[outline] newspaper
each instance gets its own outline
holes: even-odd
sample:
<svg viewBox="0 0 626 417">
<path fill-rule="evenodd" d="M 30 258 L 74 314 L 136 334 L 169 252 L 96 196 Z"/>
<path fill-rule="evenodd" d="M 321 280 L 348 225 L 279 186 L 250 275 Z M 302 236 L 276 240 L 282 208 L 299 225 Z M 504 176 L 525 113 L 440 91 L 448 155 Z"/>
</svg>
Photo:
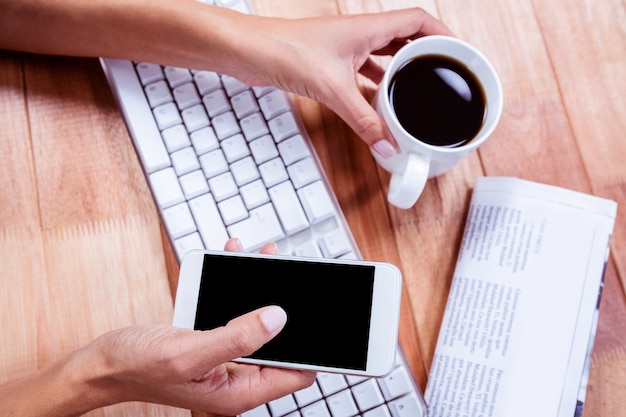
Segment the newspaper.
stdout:
<svg viewBox="0 0 626 417">
<path fill-rule="evenodd" d="M 586 391 L 589 361 L 596 329 L 599 302 L 611 236 L 618 205 L 613 201 L 561 188 L 508 177 L 482 177 L 476 182 L 464 234 L 425 392 L 430 417 L 522 417 L 534 416 L 569 417 L 581 415 Z"/>
</svg>

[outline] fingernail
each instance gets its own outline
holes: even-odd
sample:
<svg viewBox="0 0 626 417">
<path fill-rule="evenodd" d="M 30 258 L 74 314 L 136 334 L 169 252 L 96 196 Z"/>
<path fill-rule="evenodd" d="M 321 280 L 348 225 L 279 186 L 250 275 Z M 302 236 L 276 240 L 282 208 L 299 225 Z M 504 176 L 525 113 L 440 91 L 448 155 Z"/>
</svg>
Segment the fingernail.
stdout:
<svg viewBox="0 0 626 417">
<path fill-rule="evenodd" d="M 234 242 L 236 247 L 236 250 L 242 252 L 243 250 L 242 244 L 238 238 L 234 238 Z"/>
<path fill-rule="evenodd" d="M 372 145 L 372 147 L 376 153 L 377 153 L 381 156 L 386 159 L 392 157 L 396 152 L 395 148 L 385 139 L 381 139 Z"/>
<path fill-rule="evenodd" d="M 281 308 L 276 306 L 272 306 L 267 308 L 260 313 L 260 318 L 267 330 L 272 333 L 282 328 L 285 324 L 287 320 L 287 316 L 285 311 Z"/>
<path fill-rule="evenodd" d="M 270 253 L 274 254 L 278 254 L 278 247 L 276 243 L 275 242 L 271 242 L 268 246 L 267 248 L 270 252 Z"/>
</svg>

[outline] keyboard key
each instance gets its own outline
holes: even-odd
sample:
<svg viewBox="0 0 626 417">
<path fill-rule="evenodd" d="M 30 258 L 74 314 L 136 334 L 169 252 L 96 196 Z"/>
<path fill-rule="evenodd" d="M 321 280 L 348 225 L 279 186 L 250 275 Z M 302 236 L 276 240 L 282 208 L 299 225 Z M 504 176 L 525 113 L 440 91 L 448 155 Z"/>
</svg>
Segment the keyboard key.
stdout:
<svg viewBox="0 0 626 417">
<path fill-rule="evenodd" d="M 255 94 L 256 97 L 258 98 L 268 93 L 276 90 L 276 87 L 272 86 L 253 86 L 252 89 Z"/>
<path fill-rule="evenodd" d="M 266 187 L 270 188 L 275 185 L 288 179 L 288 174 L 281 159 L 280 158 L 276 158 L 259 166 L 259 170 L 262 178 Z"/>
<path fill-rule="evenodd" d="M 208 182 L 202 171 L 198 170 L 185 175 L 184 175 L 179 178 L 180 184 L 187 199 L 191 199 L 198 196 L 209 192 Z"/>
<path fill-rule="evenodd" d="M 167 148 L 170 153 L 188 146 L 190 145 L 190 139 L 186 129 L 181 123 L 166 129 L 162 133 L 163 139 L 165 144 Z"/>
<path fill-rule="evenodd" d="M 157 64 L 147 63 L 139 63 L 136 68 L 139 78 L 141 82 L 144 86 L 152 83 L 156 81 L 161 80 L 164 78 L 163 72 L 161 66 Z"/>
<path fill-rule="evenodd" d="M 258 112 L 259 110 L 256 99 L 252 91 L 248 89 L 231 98 L 231 105 L 238 119 L 245 117 L 255 112 Z"/>
<path fill-rule="evenodd" d="M 265 243 L 278 241 L 285 236 L 280 225 L 278 218 L 271 204 L 266 204 L 250 211 L 250 217 L 226 228 L 231 236 L 239 238 L 245 252 L 250 252 L 258 250 Z"/>
<path fill-rule="evenodd" d="M 190 134 L 190 138 L 193 146 L 199 156 L 200 155 L 216 149 L 219 147 L 219 141 L 212 128 L 210 127 L 205 127 Z"/>
<path fill-rule="evenodd" d="M 231 172 L 225 172 L 208 180 L 210 188 L 214 198 L 218 202 L 233 196 L 238 193 L 238 189 Z"/>
<path fill-rule="evenodd" d="M 319 401 L 302 409 L 301 413 L 303 417 L 332 417 L 328 409 L 325 401 Z"/>
<path fill-rule="evenodd" d="M 256 165 L 251 157 L 247 157 L 233 163 L 230 167 L 231 171 L 236 182 L 238 186 L 242 186 L 260 178 L 260 174 Z"/>
<path fill-rule="evenodd" d="M 203 243 L 198 233 L 195 232 L 175 240 L 174 244 L 177 255 L 181 260 L 186 253 L 192 250 L 199 249 L 204 249 Z"/>
<path fill-rule="evenodd" d="M 363 414 L 363 417 L 391 417 L 391 415 L 387 406 L 383 405 L 378 407 Z M 417 414 L 413 417 L 420 417 L 421 415 L 422 414 Z"/>
<path fill-rule="evenodd" d="M 191 73 L 188 69 L 176 67 L 168 66 L 164 68 L 165 76 L 171 88 L 175 88 L 185 83 L 192 81 Z"/>
<path fill-rule="evenodd" d="M 266 405 L 264 404 L 263 404 L 251 410 L 247 411 L 242 414 L 241 413 L 241 417 L 272 417 L 268 410 Z"/>
<path fill-rule="evenodd" d="M 182 110 L 197 104 L 200 104 L 200 97 L 193 83 L 189 82 L 181 85 L 173 89 L 173 95 L 178 107 Z"/>
<path fill-rule="evenodd" d="M 416 392 L 411 392 L 411 394 L 390 402 L 388 405 L 391 413 L 392 417 L 423 417 L 424 415 L 422 411 L 421 403 L 417 396 Z"/>
<path fill-rule="evenodd" d="M 247 208 L 250 209 L 257 207 L 270 201 L 269 195 L 265 186 L 261 180 L 258 180 L 246 185 L 245 185 L 240 188 L 240 193 L 242 197 Z"/>
<path fill-rule="evenodd" d="M 224 91 L 220 89 L 212 92 L 208 94 L 203 97 L 203 102 L 210 117 L 214 117 L 218 115 L 227 111 L 231 110 L 230 102 Z"/>
<path fill-rule="evenodd" d="M 221 149 L 217 149 L 215 150 L 200 156 L 199 159 L 202 169 L 204 173 L 207 178 L 211 178 L 222 173 L 226 172 L 228 169 L 228 164 Z"/>
<path fill-rule="evenodd" d="M 207 249 L 214 250 L 223 250 L 225 244 L 229 237 L 214 199 L 210 194 L 205 194 L 190 201 L 189 205 L 202 239 Z"/>
<path fill-rule="evenodd" d="M 268 126 L 273 136 L 275 141 L 278 143 L 298 133 L 299 133 L 299 128 L 295 121 L 293 114 L 290 112 L 286 112 L 269 121 Z"/>
<path fill-rule="evenodd" d="M 273 139 L 270 135 L 265 135 L 249 143 L 250 150 L 257 164 L 261 164 L 268 161 L 280 155 Z"/>
<path fill-rule="evenodd" d="M 269 120 L 290 109 L 290 107 L 286 96 L 284 92 L 280 90 L 275 90 L 259 98 L 258 102 L 261 109 L 266 119 Z"/>
<path fill-rule="evenodd" d="M 219 75 L 217 73 L 210 71 L 200 71 L 195 73 L 193 78 L 199 93 L 203 96 L 222 87 Z"/>
<path fill-rule="evenodd" d="M 149 175 L 149 179 L 151 187 L 158 205 L 162 209 L 166 208 L 185 201 L 183 193 L 173 168 L 167 168 L 153 173 Z"/>
<path fill-rule="evenodd" d="M 384 398 L 375 379 L 370 378 L 365 380 L 357 385 L 352 387 L 352 392 L 359 409 L 362 411 L 368 410 L 384 403 Z"/>
<path fill-rule="evenodd" d="M 334 215 L 335 211 L 333 203 L 324 185 L 320 180 L 298 190 L 298 194 L 311 225 L 317 223 Z"/>
<path fill-rule="evenodd" d="M 154 109 L 153 113 L 157 123 L 159 130 L 163 130 L 178 124 L 182 123 L 182 118 L 181 120 L 180 114 L 176 106 L 173 102 L 171 102 L 159 106 Z"/>
<path fill-rule="evenodd" d="M 197 157 L 192 147 L 188 147 L 177 151 L 171 154 L 172 164 L 178 176 L 200 169 L 200 165 Z"/>
<path fill-rule="evenodd" d="M 295 191 L 290 181 L 286 181 L 269 189 L 269 194 L 275 209 L 278 215 L 284 230 L 288 236 L 300 231 L 308 227 L 309 223 L 305 214 L 301 207 Z"/>
<path fill-rule="evenodd" d="M 408 393 L 413 389 L 406 369 L 402 367 L 397 367 L 387 376 L 378 380 L 380 385 L 381 390 L 386 400 L 390 400 L 397 397 Z"/>
<path fill-rule="evenodd" d="M 327 399 L 328 406 L 333 417 L 351 417 L 358 413 L 358 409 L 353 399 L 349 390 L 345 390 L 333 395 Z"/>
<path fill-rule="evenodd" d="M 321 390 L 324 395 L 328 396 L 333 394 L 348 387 L 347 383 L 344 376 L 340 374 L 328 373 L 318 373 L 317 378 Z"/>
<path fill-rule="evenodd" d="M 218 203 L 218 208 L 222 216 L 225 225 L 229 225 L 235 223 L 248 217 L 248 212 L 245 207 L 242 199 L 240 195 L 236 195 Z"/>
<path fill-rule="evenodd" d="M 348 240 L 342 229 L 338 229 L 317 240 L 321 250 L 324 257 L 331 258 L 336 258 L 345 254 L 350 251 L 350 245 Z"/>
<path fill-rule="evenodd" d="M 250 151 L 248 147 L 247 143 L 243 135 L 239 134 L 235 134 L 222 141 L 221 146 L 225 156 L 228 162 L 231 163 L 249 155 L 250 155 Z"/>
<path fill-rule="evenodd" d="M 298 189 L 310 183 L 321 179 L 319 172 L 314 161 L 310 158 L 306 158 L 293 164 L 288 166 L 287 170 L 295 188 Z"/>
<path fill-rule="evenodd" d="M 248 142 L 261 136 L 270 133 L 269 129 L 265 120 L 260 113 L 257 112 L 245 117 L 240 120 L 240 124 L 242 131 Z"/>
<path fill-rule="evenodd" d="M 287 414 L 298 409 L 294 398 L 290 395 L 285 396 L 269 402 L 268 406 L 273 416 L 282 416 Z"/>
<path fill-rule="evenodd" d="M 206 127 L 209 126 L 210 122 L 204 108 L 201 104 L 197 104 L 182 111 L 182 118 L 184 123 L 186 127 L 189 132 L 193 132 Z"/>
<path fill-rule="evenodd" d="M 151 107 L 153 108 L 165 103 L 173 101 L 173 98 L 171 94 L 170 89 L 166 82 L 162 80 L 147 85 L 145 89 L 146 96 Z"/>
<path fill-rule="evenodd" d="M 172 238 L 176 239 L 196 231 L 196 226 L 190 211 L 189 210 L 187 203 L 182 203 L 163 210 L 163 217 L 168 233 Z"/>
<path fill-rule="evenodd" d="M 358 376 L 354 375 L 346 375 L 346 378 L 349 385 L 352 386 L 356 385 L 368 379 L 367 377 Z"/>
<path fill-rule="evenodd" d="M 312 385 L 306 388 L 296 392 L 294 394 L 297 404 L 301 407 L 305 406 L 321 399 L 322 398 L 322 394 L 316 382 L 312 384 Z"/>
<path fill-rule="evenodd" d="M 212 119 L 212 125 L 217 136 L 221 140 L 233 135 L 241 132 L 237 119 L 235 117 L 234 113 L 230 112 L 226 112 Z"/>
<path fill-rule="evenodd" d="M 310 156 L 310 152 L 303 139 L 301 135 L 296 135 L 278 144 L 278 148 L 281 156 L 286 166 L 288 166 L 292 164 L 297 161 Z"/>
<path fill-rule="evenodd" d="M 295 249 L 294 254 L 296 256 L 316 258 L 322 258 L 323 255 L 317 244 L 313 242 L 307 242 L 307 243 Z"/>
<path fill-rule="evenodd" d="M 248 85 L 231 76 L 225 75 L 221 75 L 223 87 L 230 98 L 250 88 Z"/>
</svg>

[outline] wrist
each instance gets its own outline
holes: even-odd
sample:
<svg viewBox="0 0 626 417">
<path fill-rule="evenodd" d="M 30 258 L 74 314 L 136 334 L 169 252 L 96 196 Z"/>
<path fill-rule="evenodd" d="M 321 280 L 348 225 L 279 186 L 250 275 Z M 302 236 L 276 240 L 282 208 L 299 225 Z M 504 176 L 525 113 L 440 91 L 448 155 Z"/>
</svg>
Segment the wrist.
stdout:
<svg viewBox="0 0 626 417">
<path fill-rule="evenodd" d="M 289 52 L 285 50 L 284 38 L 277 35 L 275 31 L 282 19 L 244 14 L 220 7 L 199 4 L 194 8 L 180 8 L 177 22 L 173 23 L 173 27 L 186 27 L 185 34 L 191 38 L 179 43 L 179 48 L 173 47 L 165 48 L 170 51 L 176 50 L 178 66 L 199 69 L 206 69 L 233 76 L 251 85 L 268 83 L 266 66 L 272 67 L 270 73 L 276 70 L 275 60 Z M 164 50 L 163 53 L 157 52 L 158 56 L 167 56 Z M 254 39 L 250 38 L 253 33 Z"/>
<path fill-rule="evenodd" d="M 68 393 L 62 406 L 68 409 L 73 408 L 80 415 L 95 409 L 125 401 L 123 390 L 115 383 L 114 370 L 109 365 L 101 351 L 92 343 L 69 354 L 66 360 L 59 364 L 57 374 L 64 386 L 63 390 Z"/>
<path fill-rule="evenodd" d="M 115 403 L 119 401 L 112 395 L 112 391 L 107 383 L 108 377 L 104 367 L 98 364 L 98 360 L 93 361 L 93 355 L 84 349 L 80 349 L 69 354 L 61 360 L 36 371 L 21 378 L 9 382 L 0 386 L 0 408 L 4 414 L 24 417 L 37 416 L 69 417 L 81 415 L 91 410 Z"/>
</svg>

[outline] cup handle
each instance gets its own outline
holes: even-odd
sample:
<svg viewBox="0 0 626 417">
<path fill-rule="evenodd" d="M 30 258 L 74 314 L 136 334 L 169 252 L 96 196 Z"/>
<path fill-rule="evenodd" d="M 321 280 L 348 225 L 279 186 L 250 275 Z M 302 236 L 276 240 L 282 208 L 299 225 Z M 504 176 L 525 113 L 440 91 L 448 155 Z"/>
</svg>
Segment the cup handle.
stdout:
<svg viewBox="0 0 626 417">
<path fill-rule="evenodd" d="M 428 177 L 430 162 L 430 158 L 426 156 L 412 153 L 409 153 L 404 164 L 392 173 L 388 193 L 388 202 L 393 205 L 399 208 L 406 209 L 410 208 L 416 203 L 424 188 Z"/>
</svg>

